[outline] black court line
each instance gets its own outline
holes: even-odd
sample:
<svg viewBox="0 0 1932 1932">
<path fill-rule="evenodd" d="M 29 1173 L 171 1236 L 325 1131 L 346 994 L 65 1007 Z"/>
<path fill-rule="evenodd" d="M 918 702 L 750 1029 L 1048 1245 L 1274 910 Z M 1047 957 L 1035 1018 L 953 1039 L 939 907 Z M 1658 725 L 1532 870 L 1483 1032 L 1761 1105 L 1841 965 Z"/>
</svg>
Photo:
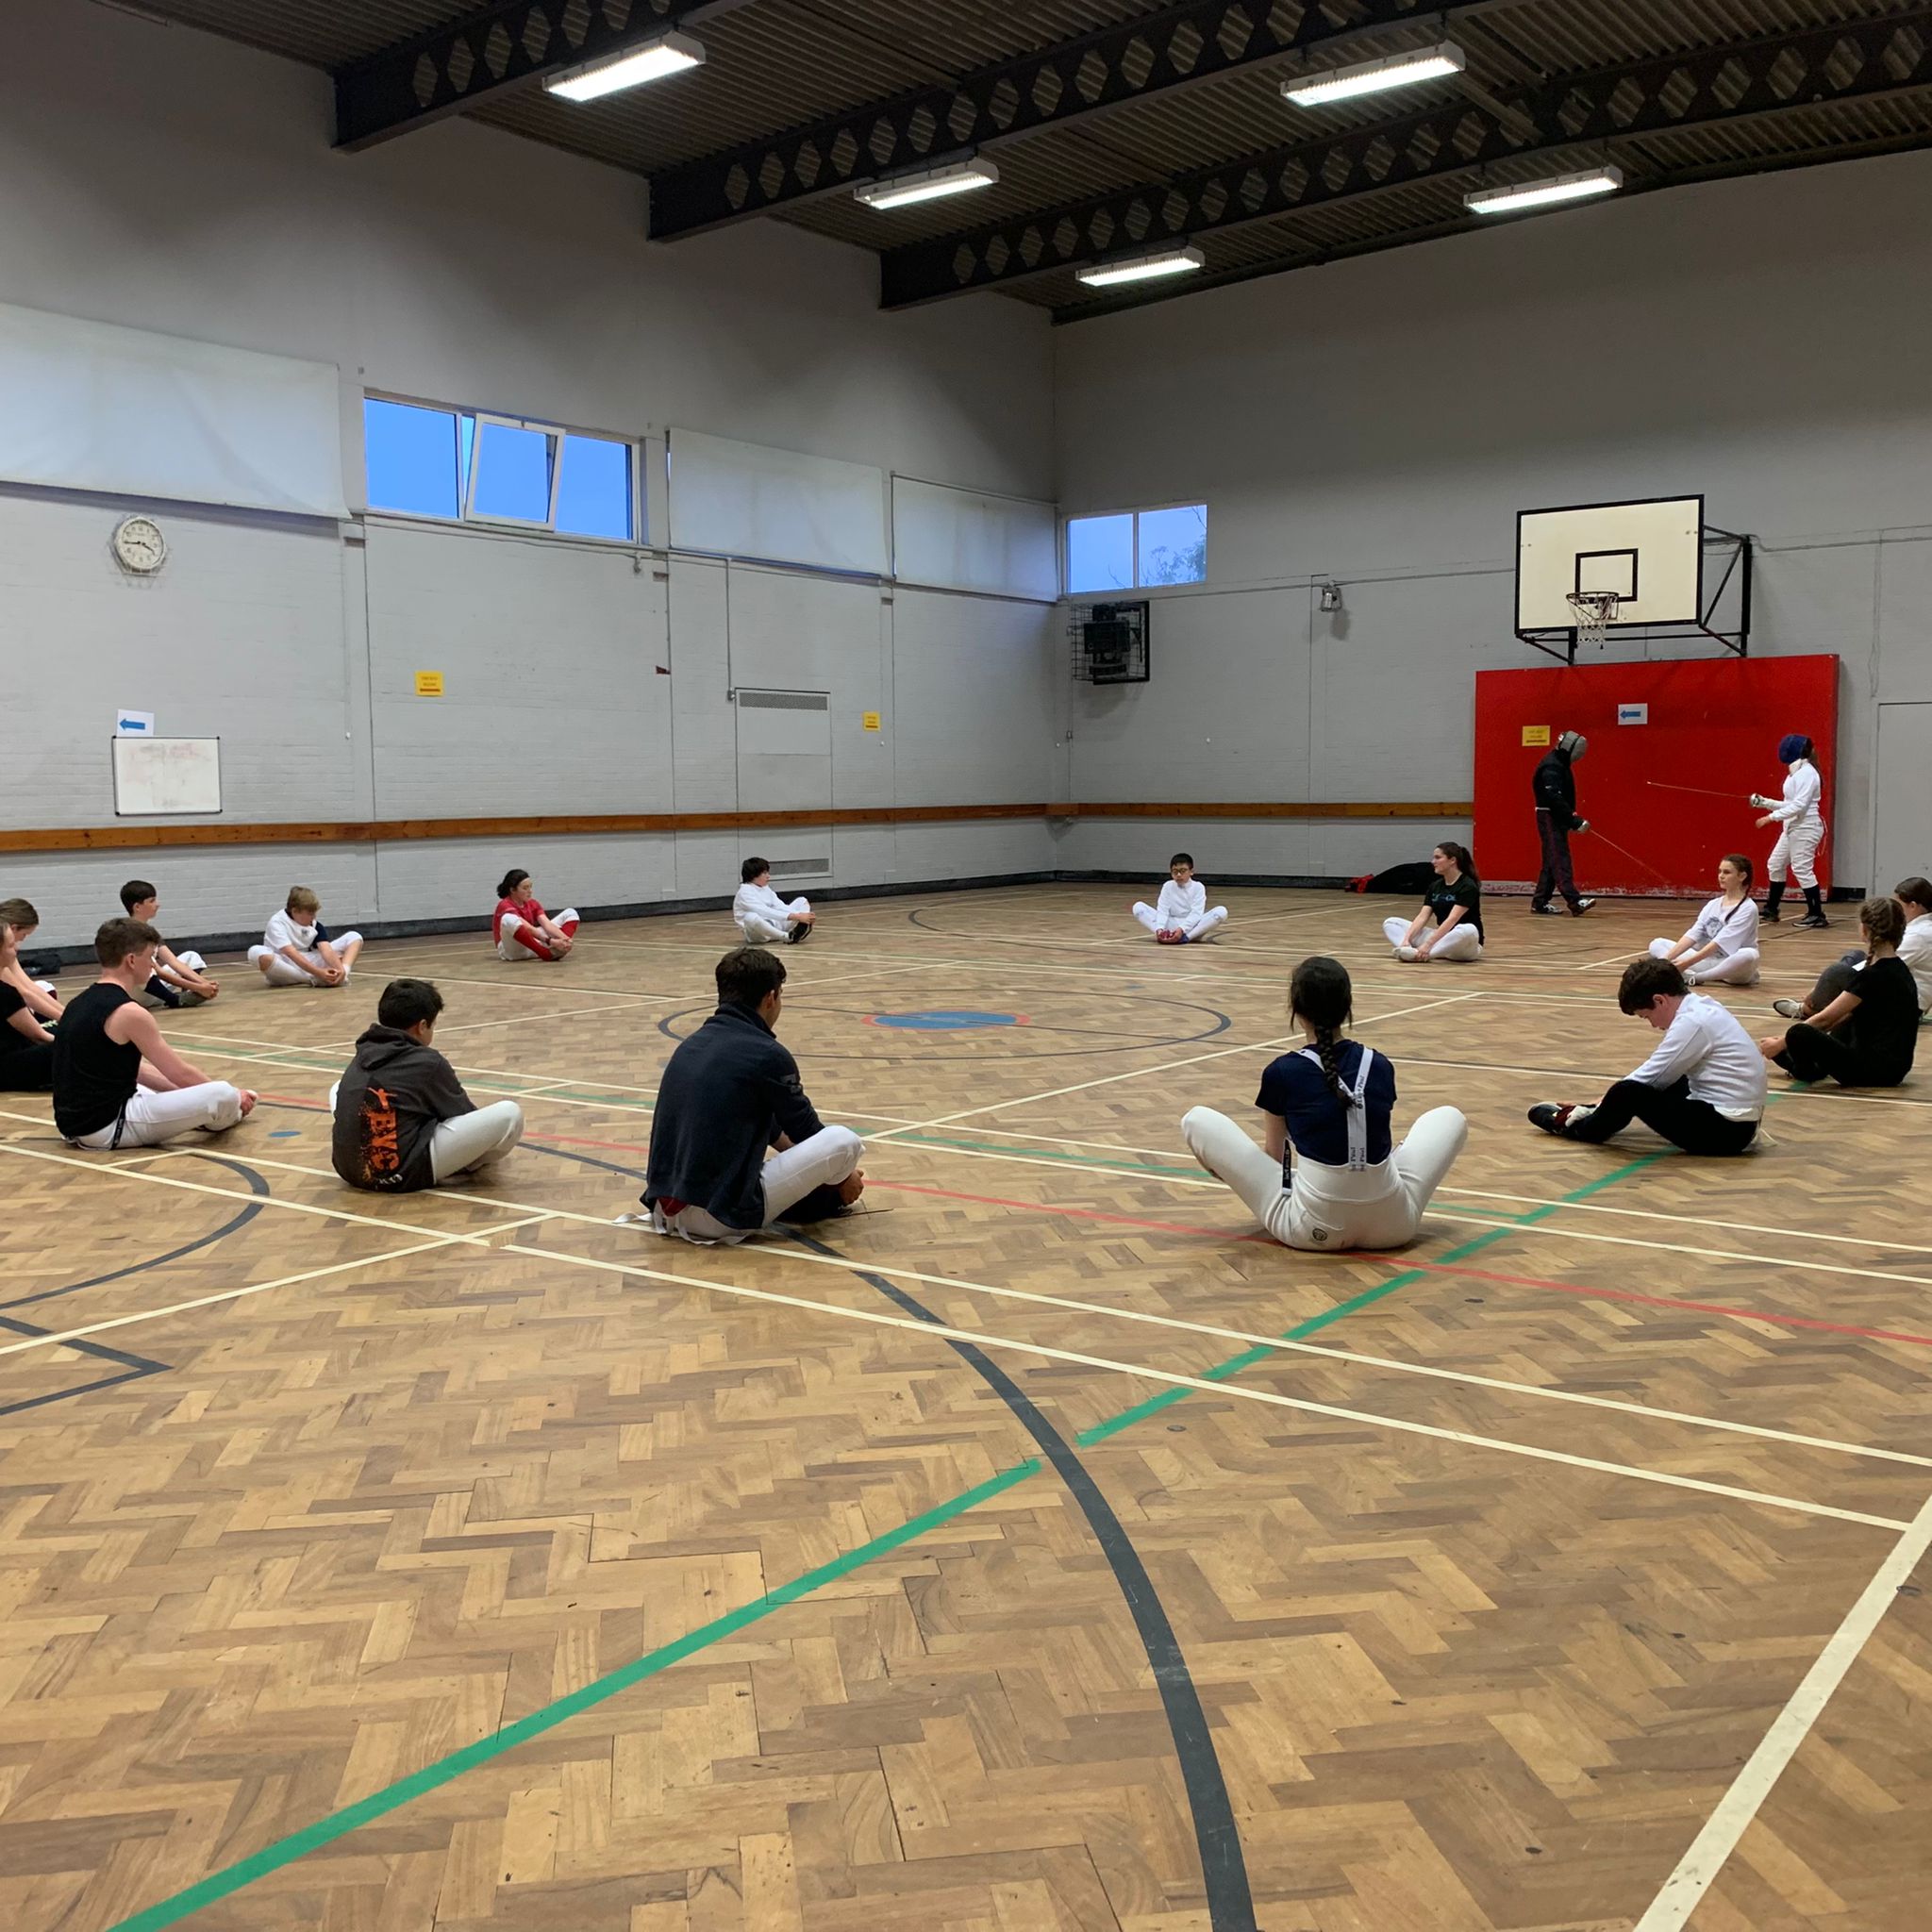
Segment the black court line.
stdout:
<svg viewBox="0 0 1932 1932">
<path fill-rule="evenodd" d="M 1115 1577 L 1139 1634 L 1160 1694 L 1193 1823 L 1212 1932 L 1257 1932 L 1251 1889 L 1238 1828 L 1210 1729 L 1188 1664 L 1152 1579 L 1115 1511 L 1064 1437 L 1005 1371 L 975 1345 L 948 1336 L 946 1344 L 993 1390 L 1039 1446 L 1079 1507 Z M 801 1246 L 838 1261 L 917 1321 L 941 1326 L 939 1316 L 889 1280 L 793 1227 L 782 1230 Z M 558 1149 L 534 1150 L 643 1181 L 643 1174 L 612 1162 Z"/>
<path fill-rule="evenodd" d="M 52 1391 L 0 1406 L 1 1418 L 171 1371 L 176 1366 L 79 1338 L 59 1344 L 79 1355 L 116 1366 L 120 1372 L 70 1389 Z M 262 1211 L 259 1202 L 248 1205 L 217 1230 L 181 1247 L 89 1280 L 25 1297 L 0 1306 L 13 1307 L 63 1295 L 151 1270 L 208 1246 L 237 1231 Z M 212 1160 L 244 1177 L 253 1193 L 265 1199 L 271 1191 L 261 1174 L 235 1160 L 209 1156 Z M 0 1313 L 0 1329 L 27 1338 L 41 1338 L 58 1332 Z"/>
</svg>

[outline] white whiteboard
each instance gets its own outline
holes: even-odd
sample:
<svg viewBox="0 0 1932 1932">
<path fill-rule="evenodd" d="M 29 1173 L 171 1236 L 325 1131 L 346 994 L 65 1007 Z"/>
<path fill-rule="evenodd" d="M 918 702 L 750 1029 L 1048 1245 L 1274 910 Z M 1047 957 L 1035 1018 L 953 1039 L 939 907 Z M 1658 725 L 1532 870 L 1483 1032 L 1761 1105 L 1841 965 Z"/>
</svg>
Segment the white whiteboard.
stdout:
<svg viewBox="0 0 1932 1932">
<path fill-rule="evenodd" d="M 214 814 L 221 813 L 220 740 L 117 735 L 111 740 L 116 816 L 144 816 Z"/>
</svg>

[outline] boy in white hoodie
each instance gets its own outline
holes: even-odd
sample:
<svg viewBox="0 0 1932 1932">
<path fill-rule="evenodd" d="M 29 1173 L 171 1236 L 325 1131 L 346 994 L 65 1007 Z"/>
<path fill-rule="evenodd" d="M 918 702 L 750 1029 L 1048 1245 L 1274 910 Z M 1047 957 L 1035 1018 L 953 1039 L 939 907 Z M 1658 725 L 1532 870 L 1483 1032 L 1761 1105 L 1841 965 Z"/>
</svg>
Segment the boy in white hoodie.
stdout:
<svg viewBox="0 0 1932 1932">
<path fill-rule="evenodd" d="M 1131 908 L 1133 915 L 1161 944 L 1191 943 L 1208 938 L 1228 917 L 1225 907 L 1207 908 L 1205 886 L 1193 877 L 1193 859 L 1189 853 L 1176 853 L 1170 862 L 1170 879 L 1161 887 L 1155 907 L 1140 901 Z"/>
<path fill-rule="evenodd" d="M 799 942 L 810 937 L 815 916 L 808 901 L 802 895 L 787 904 L 770 885 L 770 862 L 761 857 L 747 858 L 741 864 L 741 884 L 734 899 L 732 915 L 747 943 Z"/>
</svg>

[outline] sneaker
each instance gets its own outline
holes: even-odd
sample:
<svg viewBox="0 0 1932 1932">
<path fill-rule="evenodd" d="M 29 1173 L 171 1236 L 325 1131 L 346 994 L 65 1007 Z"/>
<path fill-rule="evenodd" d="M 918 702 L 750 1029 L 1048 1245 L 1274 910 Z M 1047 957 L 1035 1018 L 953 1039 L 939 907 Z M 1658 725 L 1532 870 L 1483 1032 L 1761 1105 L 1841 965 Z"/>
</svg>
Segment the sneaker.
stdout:
<svg viewBox="0 0 1932 1932">
<path fill-rule="evenodd" d="M 787 933 L 787 944 L 794 944 L 802 942 L 809 938 L 812 928 L 809 924 L 801 923 L 791 926 Z"/>
<path fill-rule="evenodd" d="M 1532 904 L 1529 909 L 1533 915 L 1557 916 L 1557 909 L 1553 904 L 1546 903 L 1542 904 Z"/>
<path fill-rule="evenodd" d="M 1578 899 L 1571 908 L 1572 916 L 1581 916 L 1592 908 L 1597 902 L 1593 897 L 1583 897 Z"/>
<path fill-rule="evenodd" d="M 1589 1118 L 1595 1110 L 1594 1105 L 1542 1103 L 1529 1108 L 1527 1117 L 1531 1123 L 1552 1135 L 1563 1135 L 1572 1125 Z"/>
<path fill-rule="evenodd" d="M 1803 1021 L 1806 1016 L 1804 1006 L 1801 1001 L 1790 998 L 1779 998 L 1772 1002 L 1772 1010 L 1780 1017 L 1791 1021 Z"/>
<path fill-rule="evenodd" d="M 1418 950 L 1414 945 L 1404 944 L 1396 948 L 1396 958 L 1405 962 L 1414 962 L 1418 957 Z"/>
<path fill-rule="evenodd" d="M 1760 910 L 1760 924 L 1781 924 L 1781 909 L 1774 908 L 1767 908 Z"/>
<path fill-rule="evenodd" d="M 1823 930 L 1829 929 L 1829 922 L 1824 914 L 1820 913 L 1807 913 L 1806 917 L 1796 922 L 1797 930 Z"/>
</svg>

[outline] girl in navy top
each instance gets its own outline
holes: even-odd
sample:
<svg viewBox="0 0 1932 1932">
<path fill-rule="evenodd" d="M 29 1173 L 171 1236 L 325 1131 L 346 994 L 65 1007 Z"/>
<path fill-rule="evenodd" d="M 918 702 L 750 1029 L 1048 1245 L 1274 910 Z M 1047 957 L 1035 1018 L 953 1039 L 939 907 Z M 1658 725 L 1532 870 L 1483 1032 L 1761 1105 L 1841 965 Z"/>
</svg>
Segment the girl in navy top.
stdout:
<svg viewBox="0 0 1932 1932">
<path fill-rule="evenodd" d="M 1342 1035 L 1352 1017 L 1352 987 L 1346 969 L 1330 958 L 1304 959 L 1291 981 L 1291 1009 L 1307 1043 L 1274 1060 L 1264 1071 L 1256 1103 L 1261 1114 L 1264 1147 L 1257 1147 L 1240 1124 L 1210 1108 L 1195 1108 L 1183 1117 L 1182 1135 L 1203 1167 L 1233 1188 L 1275 1240 L 1301 1249 L 1392 1248 L 1414 1240 L 1430 1199 L 1466 1141 L 1467 1123 L 1459 1109 L 1444 1106 L 1423 1114 L 1401 1145 L 1392 1144 L 1391 1113 L 1397 1096 L 1393 1067 L 1387 1058 Z"/>
</svg>

